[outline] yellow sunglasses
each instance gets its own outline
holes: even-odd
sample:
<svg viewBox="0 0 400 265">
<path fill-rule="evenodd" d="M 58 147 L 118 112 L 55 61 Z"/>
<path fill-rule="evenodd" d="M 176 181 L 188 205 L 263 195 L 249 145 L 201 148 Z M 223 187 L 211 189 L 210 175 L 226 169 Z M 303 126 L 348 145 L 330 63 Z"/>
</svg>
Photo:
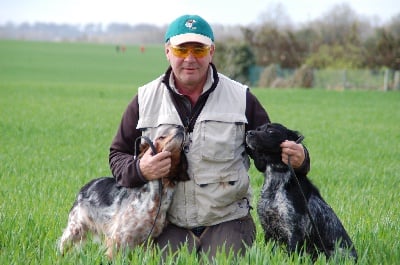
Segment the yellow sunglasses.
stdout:
<svg viewBox="0 0 400 265">
<path fill-rule="evenodd" d="M 185 58 L 190 55 L 188 54 L 191 53 L 194 57 L 198 58 L 201 58 L 206 56 L 210 50 L 211 47 L 209 46 L 173 46 L 171 45 L 170 47 L 173 54 L 177 57 L 181 58 Z"/>
</svg>

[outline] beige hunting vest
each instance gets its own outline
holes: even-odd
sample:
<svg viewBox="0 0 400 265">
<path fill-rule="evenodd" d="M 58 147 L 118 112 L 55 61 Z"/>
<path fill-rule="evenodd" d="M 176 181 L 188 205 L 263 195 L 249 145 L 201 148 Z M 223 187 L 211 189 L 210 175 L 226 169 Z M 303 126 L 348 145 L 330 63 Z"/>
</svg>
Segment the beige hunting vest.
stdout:
<svg viewBox="0 0 400 265">
<path fill-rule="evenodd" d="M 212 225 L 246 216 L 249 210 L 249 201 L 251 201 L 251 192 L 249 182 L 247 157 L 244 144 L 246 118 L 245 114 L 246 104 L 246 87 L 224 76 L 219 73 L 219 83 L 208 99 L 194 126 L 193 132 L 187 135 L 187 144 L 186 152 L 190 181 L 178 182 L 168 214 L 169 221 L 178 226 L 189 228 Z M 139 119 L 137 128 L 143 130 L 143 134 L 153 139 L 157 133 L 157 129 L 166 126 L 183 125 L 171 99 L 170 93 L 160 77 L 152 82 L 140 88 L 138 93 L 139 111 Z M 206 84 L 210 84 L 212 78 L 211 73 Z"/>
</svg>

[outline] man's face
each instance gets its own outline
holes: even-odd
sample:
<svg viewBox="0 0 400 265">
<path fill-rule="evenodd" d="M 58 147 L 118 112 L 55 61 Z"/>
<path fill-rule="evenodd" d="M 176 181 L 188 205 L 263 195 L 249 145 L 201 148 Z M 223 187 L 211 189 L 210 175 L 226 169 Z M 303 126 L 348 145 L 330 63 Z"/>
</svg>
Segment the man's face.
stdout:
<svg viewBox="0 0 400 265">
<path fill-rule="evenodd" d="M 166 55 L 169 62 L 171 66 L 175 76 L 175 81 L 178 83 L 177 86 L 181 85 L 186 86 L 195 86 L 204 82 L 207 77 L 207 73 L 209 64 L 212 60 L 212 57 L 214 53 L 214 45 L 206 46 L 200 43 L 190 42 L 192 43 L 185 43 L 178 46 L 166 45 L 165 50 Z"/>
</svg>

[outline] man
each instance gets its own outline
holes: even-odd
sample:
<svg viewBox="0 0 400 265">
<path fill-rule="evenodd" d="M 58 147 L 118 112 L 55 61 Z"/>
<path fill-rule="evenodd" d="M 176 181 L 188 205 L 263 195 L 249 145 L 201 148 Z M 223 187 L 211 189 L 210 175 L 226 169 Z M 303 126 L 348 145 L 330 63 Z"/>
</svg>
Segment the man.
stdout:
<svg viewBox="0 0 400 265">
<path fill-rule="evenodd" d="M 111 171 L 120 185 L 130 187 L 140 186 L 148 181 L 161 178 L 167 174 L 171 163 L 169 152 L 163 152 L 153 155 L 150 150 L 139 160 L 133 158 L 136 138 L 143 134 L 152 138 L 160 126 L 185 126 L 187 140 L 184 148 L 188 162 L 189 181 L 178 183 L 168 215 L 169 224 L 155 242 L 162 248 L 168 245 L 174 251 L 186 242 L 191 250 L 208 252 L 211 258 L 223 245 L 227 251 L 231 248 L 237 253 L 244 253 L 245 248 L 253 243 L 255 236 L 255 226 L 250 213 L 251 190 L 249 186 L 248 167 L 248 155 L 244 141 L 246 131 L 270 121 L 268 115 L 256 98 L 247 87 L 217 72 L 212 60 L 215 50 L 213 31 L 208 23 L 198 15 L 184 15 L 173 21 L 169 26 L 165 35 L 165 54 L 170 65 L 165 74 L 140 88 L 137 94 L 127 107 L 116 135 L 111 145 L 109 158 Z M 308 152 L 302 145 L 288 141 L 283 143 L 282 159 L 286 164 L 289 155 L 296 171 L 308 172 L 310 163 Z"/>
</svg>

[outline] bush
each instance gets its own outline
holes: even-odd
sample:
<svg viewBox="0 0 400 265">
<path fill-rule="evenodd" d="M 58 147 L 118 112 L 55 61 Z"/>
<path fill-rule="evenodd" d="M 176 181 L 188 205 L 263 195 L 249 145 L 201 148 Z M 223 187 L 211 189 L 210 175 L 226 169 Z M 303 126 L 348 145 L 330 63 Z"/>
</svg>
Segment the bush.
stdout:
<svg viewBox="0 0 400 265">
<path fill-rule="evenodd" d="M 274 64 L 272 64 L 265 68 L 261 73 L 259 80 L 259 86 L 262 87 L 271 87 L 272 83 L 273 85 L 274 80 L 276 80 L 278 76 L 277 74 L 278 68 L 278 66 Z"/>
<path fill-rule="evenodd" d="M 295 73 L 291 79 L 289 86 L 292 87 L 311 88 L 312 88 L 313 84 L 314 77 L 313 70 L 312 68 L 306 65 L 303 65 L 303 66 L 296 70 Z"/>
<path fill-rule="evenodd" d="M 218 70 L 222 73 L 239 82 L 244 83 L 250 83 L 249 77 L 250 69 L 255 63 L 254 55 L 248 45 L 243 43 L 237 42 L 230 42 L 226 43 L 216 43 L 216 52 L 214 56 L 213 61 L 216 65 Z"/>
</svg>

